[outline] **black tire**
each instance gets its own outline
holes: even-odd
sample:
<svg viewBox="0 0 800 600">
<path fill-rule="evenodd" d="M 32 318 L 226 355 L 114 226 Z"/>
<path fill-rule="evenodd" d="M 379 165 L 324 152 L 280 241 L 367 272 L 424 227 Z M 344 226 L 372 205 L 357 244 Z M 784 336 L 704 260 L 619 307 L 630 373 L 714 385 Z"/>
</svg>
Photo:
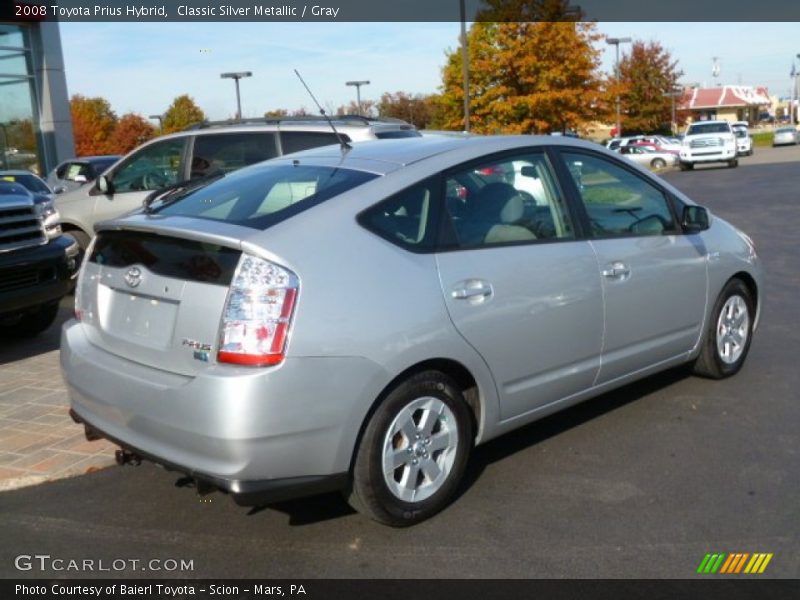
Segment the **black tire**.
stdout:
<svg viewBox="0 0 800 600">
<path fill-rule="evenodd" d="M 694 164 L 692 163 L 681 162 L 680 165 L 680 170 L 682 171 L 686 171 L 693 170 L 694 168 Z"/>
<path fill-rule="evenodd" d="M 729 168 L 736 168 L 738 165 L 738 159 L 734 159 L 727 162 Z"/>
<path fill-rule="evenodd" d="M 5 336 L 13 338 L 25 338 L 32 337 L 42 332 L 50 327 L 57 317 L 59 308 L 59 301 L 45 304 L 32 311 L 22 315 L 17 319 L 7 324 L 0 323 L 0 331 Z"/>
<path fill-rule="evenodd" d="M 733 278 L 725 285 L 717 300 L 706 328 L 700 354 L 695 361 L 692 368 L 694 373 L 698 375 L 715 379 L 720 379 L 732 376 L 740 370 L 745 361 L 751 344 L 753 323 L 756 309 L 752 294 L 747 286 L 739 279 Z M 721 312 L 729 300 L 736 296 L 743 300 L 747 310 L 746 338 L 741 352 L 733 362 L 723 359 L 717 344 Z"/>
<path fill-rule="evenodd" d="M 656 158 L 651 161 L 651 165 L 653 168 L 660 169 L 666 167 L 666 161 L 660 158 Z"/>
<path fill-rule="evenodd" d="M 350 487 L 347 494 L 349 503 L 358 511 L 381 523 L 396 527 L 410 526 L 431 517 L 447 505 L 455 493 L 467 463 L 474 439 L 474 426 L 471 412 L 459 388 L 451 378 L 437 371 L 423 371 L 396 385 L 381 402 L 368 422 L 355 456 Z M 395 426 L 406 408 L 426 398 L 445 406 L 447 412 L 429 414 L 441 414 L 434 420 L 429 437 L 420 439 L 419 434 L 412 445 Z M 398 453 L 404 463 L 393 470 L 391 477 L 400 488 L 414 468 L 414 488 L 419 487 L 420 494 L 431 493 L 417 502 L 401 499 L 389 486 L 383 472 L 384 448 L 408 451 L 408 459 Z M 457 433 L 457 441 L 453 448 L 431 450 L 430 456 L 426 449 L 432 447 L 443 436 L 452 436 L 453 432 Z M 428 479 L 431 462 L 443 474 L 439 484 Z M 404 414 L 409 415 L 425 414 L 425 408 L 416 408 Z M 397 432 L 390 437 L 390 429 Z M 428 469 L 422 465 L 427 460 Z M 417 425 L 422 423 L 421 415 Z M 417 432 L 424 431 L 418 426 Z"/>
</svg>

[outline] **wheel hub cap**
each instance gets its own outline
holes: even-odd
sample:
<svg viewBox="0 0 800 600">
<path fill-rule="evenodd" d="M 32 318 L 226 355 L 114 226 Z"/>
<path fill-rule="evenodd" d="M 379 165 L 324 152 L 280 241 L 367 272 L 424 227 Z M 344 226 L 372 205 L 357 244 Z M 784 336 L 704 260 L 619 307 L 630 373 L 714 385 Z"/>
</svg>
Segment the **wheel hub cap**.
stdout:
<svg viewBox="0 0 800 600">
<path fill-rule="evenodd" d="M 727 364 L 733 364 L 740 358 L 746 346 L 749 333 L 749 314 L 746 302 L 740 295 L 732 295 L 725 303 L 720 313 L 717 324 L 716 335 L 717 348 L 720 359 Z"/>
<path fill-rule="evenodd" d="M 424 397 L 412 401 L 399 412 L 388 428 L 383 440 L 382 469 L 385 484 L 393 495 L 406 502 L 418 502 L 426 499 L 438 491 L 447 480 L 452 469 L 459 441 L 455 418 L 450 408 L 438 398 Z"/>
</svg>

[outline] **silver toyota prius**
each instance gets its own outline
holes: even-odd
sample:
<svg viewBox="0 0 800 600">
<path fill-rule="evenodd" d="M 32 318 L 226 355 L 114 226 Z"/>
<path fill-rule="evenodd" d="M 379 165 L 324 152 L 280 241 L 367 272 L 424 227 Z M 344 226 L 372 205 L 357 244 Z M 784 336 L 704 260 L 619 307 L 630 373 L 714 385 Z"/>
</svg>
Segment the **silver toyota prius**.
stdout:
<svg viewBox="0 0 800 600">
<path fill-rule="evenodd" d="M 199 488 L 224 490 L 245 506 L 340 489 L 359 511 L 394 527 L 414 524 L 438 512 L 452 498 L 474 446 L 571 405 L 659 371 L 686 363 L 698 374 L 716 379 L 734 375 L 744 363 L 759 316 L 763 272 L 752 239 L 642 168 L 598 146 L 565 137 L 513 137 L 432 137 L 324 147 L 261 163 L 221 177 L 153 193 L 139 213 L 101 224 L 87 254 L 76 291 L 74 319 L 63 325 L 61 359 L 75 421 L 85 424 L 88 438 L 106 437 L 119 445 L 118 463 L 151 461 L 194 478 Z"/>
</svg>

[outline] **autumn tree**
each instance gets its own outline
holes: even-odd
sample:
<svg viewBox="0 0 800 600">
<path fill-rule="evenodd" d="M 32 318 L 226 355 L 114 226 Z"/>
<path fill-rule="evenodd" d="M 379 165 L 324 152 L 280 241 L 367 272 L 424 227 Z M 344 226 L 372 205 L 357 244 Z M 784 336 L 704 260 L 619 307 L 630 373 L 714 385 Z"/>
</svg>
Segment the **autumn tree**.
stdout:
<svg viewBox="0 0 800 600">
<path fill-rule="evenodd" d="M 152 124 L 139 115 L 132 113 L 127 113 L 120 118 L 116 125 L 110 141 L 114 153 L 125 154 L 132 150 L 143 143 L 155 137 L 156 131 Z"/>
<path fill-rule="evenodd" d="M 600 52 L 594 45 L 602 38 L 592 22 L 475 22 L 468 33 L 468 55 L 470 74 L 470 129 L 479 133 L 544 133 L 578 128 L 587 122 L 604 118 L 608 112 L 608 98 L 604 81 L 599 72 Z M 442 126 L 447 129 L 463 129 L 463 89 L 461 49 L 449 53 L 443 72 L 443 92 L 438 104 L 442 112 Z M 544 2 L 550 10 L 552 4 L 557 4 L 567 11 L 567 2 Z"/>
<path fill-rule="evenodd" d="M 674 91 L 683 72 L 677 68 L 677 60 L 673 60 L 670 53 L 655 41 L 647 42 L 636 40 L 632 45 L 629 53 L 624 54 L 619 63 L 619 83 L 621 87 L 622 126 L 625 133 L 646 133 L 658 131 L 669 131 L 672 118 L 672 99 L 667 94 Z"/>
<path fill-rule="evenodd" d="M 433 119 L 435 108 L 435 102 L 433 96 L 420 94 L 414 95 L 399 91 L 394 93 L 384 93 L 377 105 L 377 109 L 380 116 L 402 119 L 412 124 L 419 129 L 428 128 Z"/>
<path fill-rule="evenodd" d="M 70 100 L 70 105 L 76 156 L 82 156 L 99 155 L 111 153 L 111 138 L 117 123 L 117 118 L 108 101 L 100 97 L 87 98 L 81 95 L 74 95 Z"/>
<path fill-rule="evenodd" d="M 289 115 L 289 111 L 286 109 L 279 108 L 277 109 L 268 110 L 264 114 L 264 118 L 277 118 L 284 117 Z"/>
<path fill-rule="evenodd" d="M 200 109 L 189 95 L 184 94 L 175 98 L 172 103 L 166 111 L 163 118 L 163 133 L 171 133 L 183 130 L 191 126 L 202 122 L 206 120 L 204 112 Z"/>
<path fill-rule="evenodd" d="M 345 105 L 340 105 L 335 111 L 335 115 L 339 116 L 350 115 L 361 115 L 367 117 L 375 116 L 376 101 L 366 99 L 362 99 L 360 108 L 356 101 L 351 101 Z"/>
</svg>

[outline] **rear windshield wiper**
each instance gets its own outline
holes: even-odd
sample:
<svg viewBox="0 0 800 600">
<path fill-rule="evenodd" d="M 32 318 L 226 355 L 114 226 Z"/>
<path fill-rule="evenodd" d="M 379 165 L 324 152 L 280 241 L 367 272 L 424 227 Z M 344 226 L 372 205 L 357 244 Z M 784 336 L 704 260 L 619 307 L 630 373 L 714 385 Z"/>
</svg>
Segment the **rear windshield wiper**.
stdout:
<svg viewBox="0 0 800 600">
<path fill-rule="evenodd" d="M 145 213 L 150 214 L 154 211 L 152 204 L 158 200 L 162 201 L 161 208 L 169 204 L 171 204 L 183 198 L 189 193 L 206 186 L 213 182 L 225 176 L 225 172 L 218 172 L 213 174 L 198 178 L 181 181 L 156 190 L 149 194 L 144 200 L 142 205 Z"/>
</svg>

